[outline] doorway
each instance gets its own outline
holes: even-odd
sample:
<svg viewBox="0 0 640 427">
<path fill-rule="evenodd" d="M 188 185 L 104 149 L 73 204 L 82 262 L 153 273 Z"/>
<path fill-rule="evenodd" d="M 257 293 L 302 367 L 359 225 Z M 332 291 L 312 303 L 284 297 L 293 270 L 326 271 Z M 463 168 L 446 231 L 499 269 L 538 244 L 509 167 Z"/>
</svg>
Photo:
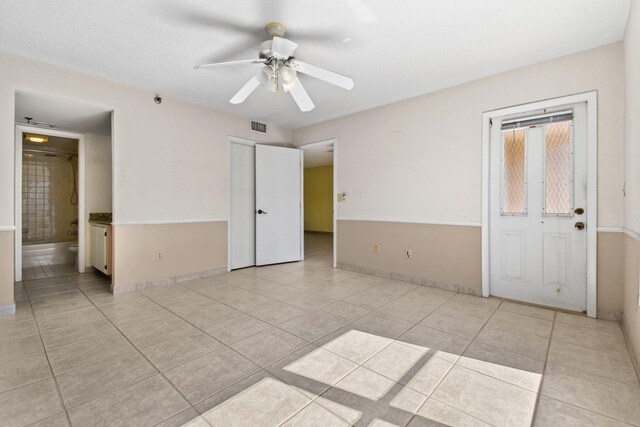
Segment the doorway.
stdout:
<svg viewBox="0 0 640 427">
<path fill-rule="evenodd" d="M 483 269 L 483 294 L 575 311 L 583 311 L 595 316 L 595 239 L 596 235 L 595 172 L 595 97 L 586 95 L 582 97 L 576 96 L 534 105 L 518 107 L 491 113 L 485 135 L 488 139 L 483 146 Z"/>
<path fill-rule="evenodd" d="M 303 212 L 302 197 L 302 151 L 297 149 L 265 144 L 258 144 L 253 141 L 231 137 L 229 149 L 229 254 L 228 265 L 229 271 L 242 268 L 298 261 L 303 260 L 302 219 Z"/>
<path fill-rule="evenodd" d="M 336 264 L 336 212 L 338 196 L 335 190 L 337 171 L 336 167 L 337 151 L 337 143 L 334 139 L 299 146 L 304 152 L 304 242 L 305 257 L 313 256 L 314 262 L 323 263 L 328 263 L 335 268 Z"/>
</svg>

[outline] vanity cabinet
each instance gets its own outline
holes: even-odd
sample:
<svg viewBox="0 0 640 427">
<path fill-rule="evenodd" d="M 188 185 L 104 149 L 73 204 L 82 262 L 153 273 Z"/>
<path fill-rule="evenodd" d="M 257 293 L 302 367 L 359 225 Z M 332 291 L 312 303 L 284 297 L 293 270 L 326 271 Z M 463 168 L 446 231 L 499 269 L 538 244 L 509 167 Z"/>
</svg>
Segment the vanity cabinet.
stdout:
<svg viewBox="0 0 640 427">
<path fill-rule="evenodd" d="M 111 275 L 112 269 L 111 250 L 112 242 L 112 234 L 111 225 L 98 223 L 91 223 L 91 236 L 90 240 L 91 244 L 90 253 L 92 266 L 107 275 Z"/>
</svg>

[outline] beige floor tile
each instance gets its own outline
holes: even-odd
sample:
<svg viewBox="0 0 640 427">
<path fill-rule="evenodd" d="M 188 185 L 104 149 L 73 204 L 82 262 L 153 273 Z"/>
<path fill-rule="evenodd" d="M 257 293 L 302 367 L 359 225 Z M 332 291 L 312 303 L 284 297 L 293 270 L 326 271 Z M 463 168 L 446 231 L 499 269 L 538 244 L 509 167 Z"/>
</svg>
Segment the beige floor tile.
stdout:
<svg viewBox="0 0 640 427">
<path fill-rule="evenodd" d="M 156 344 L 165 340 L 188 335 L 198 333 L 198 329 L 179 317 L 172 316 L 150 324 L 145 323 L 141 325 L 136 324 L 125 327 L 121 327 L 120 330 L 136 347 L 141 348 Z"/>
<path fill-rule="evenodd" d="M 532 423 L 537 394 L 519 387 L 456 365 L 443 380 L 433 393 L 431 397 L 435 400 L 442 403 L 491 425 L 528 426 Z"/>
<path fill-rule="evenodd" d="M 211 301 L 203 305 L 185 312 L 177 311 L 176 313 L 184 320 L 199 328 L 203 328 L 209 325 L 227 320 L 242 314 L 240 311 L 215 301 Z"/>
<path fill-rule="evenodd" d="M 570 427 L 629 427 L 629 424 L 606 417 L 602 415 L 573 406 L 556 400 L 541 396 L 537 407 L 534 427 L 553 427 L 557 426 Z"/>
<path fill-rule="evenodd" d="M 66 407 L 71 408 L 155 375 L 157 371 L 137 352 L 131 352 L 87 366 L 67 372 L 56 377 L 59 389 Z"/>
<path fill-rule="evenodd" d="M 206 333 L 219 340 L 228 344 L 236 342 L 270 328 L 272 326 L 268 324 L 248 315 L 242 314 L 242 315 L 202 328 Z"/>
<path fill-rule="evenodd" d="M 286 300 L 286 303 L 300 308 L 306 310 L 314 310 L 327 305 L 331 303 L 336 301 L 335 299 L 320 295 L 307 292 L 306 294 L 299 296 Z"/>
<path fill-rule="evenodd" d="M 320 348 L 283 367 L 285 370 L 328 385 L 332 385 L 337 383 L 341 379 L 358 367 L 358 365 L 346 359 L 324 349 Z"/>
<path fill-rule="evenodd" d="M 564 342 L 603 351 L 614 353 L 626 357 L 630 357 L 626 343 L 622 333 L 613 333 L 610 331 L 603 331 L 598 328 L 588 328 L 562 323 L 557 321 L 554 328 L 553 335 L 553 340 Z"/>
<path fill-rule="evenodd" d="M 556 316 L 556 322 L 596 330 L 600 332 L 609 333 L 617 336 L 621 334 L 622 332 L 619 322 L 608 321 L 590 318 L 582 315 L 577 315 L 559 312 Z"/>
<path fill-rule="evenodd" d="M 155 427 L 212 427 L 194 408 L 190 407 L 191 408 L 186 409 L 156 425 Z"/>
<path fill-rule="evenodd" d="M 418 392 L 408 387 L 403 387 L 401 391 L 390 401 L 390 406 L 394 407 L 413 414 L 416 414 L 417 412 L 422 406 L 427 399 L 426 395 Z"/>
<path fill-rule="evenodd" d="M 537 335 L 545 338 L 549 338 L 551 334 L 553 323 L 552 321 L 530 316 L 502 310 L 495 313 L 495 314 L 488 323 L 488 327 L 516 333 L 523 333 Z"/>
<path fill-rule="evenodd" d="M 222 348 L 223 345 L 218 341 L 201 332 L 197 332 L 189 335 L 177 336 L 140 349 L 140 350 L 159 371 L 164 371 L 190 361 L 218 349 Z"/>
<path fill-rule="evenodd" d="M 227 348 L 223 348 L 169 370 L 164 374 L 188 400 L 193 404 L 197 403 L 244 378 L 248 377 L 261 369 L 256 365 L 232 350 Z"/>
<path fill-rule="evenodd" d="M 75 310 L 54 315 L 42 316 L 38 316 L 37 319 L 38 326 L 41 331 L 46 331 L 54 329 L 61 328 L 76 324 L 80 324 L 105 319 L 104 315 L 100 311 L 94 307 L 88 307 L 81 309 Z"/>
<path fill-rule="evenodd" d="M 35 354 L 44 352 L 44 350 L 40 336 L 36 334 L 10 340 L 4 340 L 0 342 L 0 366 L 13 360 L 18 359 Z"/>
<path fill-rule="evenodd" d="M 0 394 L 0 425 L 13 426 L 17 426 L 26 425 L 51 416 L 64 410 L 53 379 L 51 378 L 8 391 Z"/>
<path fill-rule="evenodd" d="M 88 339 L 108 334 L 117 332 L 116 328 L 105 318 L 95 321 L 85 322 L 74 324 L 70 326 L 54 329 L 45 331 L 41 333 L 42 339 L 47 350 L 71 344 Z"/>
<path fill-rule="evenodd" d="M 8 362 L 0 364 L 0 393 L 15 388 L 42 380 L 52 376 L 46 356 L 43 352 L 35 355 L 28 356 Z"/>
<path fill-rule="evenodd" d="M 286 332 L 276 328 L 272 328 L 229 345 L 235 350 L 252 361 L 260 366 L 265 367 L 274 362 L 282 358 L 307 345 L 306 341 Z"/>
<path fill-rule="evenodd" d="M 466 350 L 471 341 L 469 339 L 420 325 L 416 325 L 400 337 L 399 340 L 405 342 L 418 345 L 430 349 L 443 351 L 449 353 L 460 355 Z"/>
<path fill-rule="evenodd" d="M 146 325 L 156 323 L 167 319 L 176 317 L 174 314 L 162 307 L 156 304 L 154 306 L 137 310 L 132 310 L 125 314 L 109 317 L 109 319 L 116 327 L 124 329 L 128 328 L 134 325 Z"/>
<path fill-rule="evenodd" d="M 310 342 L 315 341 L 337 330 L 348 323 L 345 319 L 335 314 L 321 311 L 312 311 L 283 323 L 279 327 L 284 330 Z"/>
<path fill-rule="evenodd" d="M 478 334 L 476 341 L 494 346 L 540 360 L 545 360 L 549 343 L 548 339 L 540 336 L 526 333 L 510 331 L 495 328 L 489 324 Z"/>
<path fill-rule="evenodd" d="M 369 427 L 399 427 L 398 425 L 376 418 L 367 426 Z"/>
<path fill-rule="evenodd" d="M 485 324 L 493 312 L 483 306 L 470 304 L 454 303 L 449 302 L 439 308 L 424 319 L 420 324 L 432 328 L 445 332 L 471 339 L 475 337 Z M 479 308 L 483 310 L 473 310 L 473 308 Z"/>
<path fill-rule="evenodd" d="M 358 330 L 369 333 L 388 338 L 395 339 L 410 329 L 414 324 L 411 322 L 383 313 L 375 311 L 353 322 L 348 325 L 351 329 Z"/>
<path fill-rule="evenodd" d="M 66 412 L 61 412 L 31 424 L 29 424 L 29 427 L 66 427 L 70 426 Z"/>
<path fill-rule="evenodd" d="M 505 311 L 539 318 L 552 321 L 555 319 L 555 311 L 538 307 L 536 307 L 524 304 L 520 304 L 507 301 L 505 301 L 499 306 L 499 311 Z"/>
<path fill-rule="evenodd" d="M 278 426 L 309 404 L 311 400 L 290 386 L 271 378 L 266 378 L 204 414 L 205 419 L 216 426 Z"/>
<path fill-rule="evenodd" d="M 63 292 L 47 295 L 39 297 L 30 298 L 33 307 L 63 302 L 75 299 L 86 299 L 85 295 L 80 291 L 80 290 L 76 289 Z"/>
<path fill-rule="evenodd" d="M 360 365 L 393 342 L 390 339 L 354 330 L 351 330 L 324 345 L 323 348 Z"/>
<path fill-rule="evenodd" d="M 220 302 L 240 311 L 247 312 L 254 310 L 260 307 L 264 307 L 275 302 L 274 300 L 258 293 L 248 291 L 238 288 L 236 290 L 221 294 L 213 297 L 216 301 Z"/>
<path fill-rule="evenodd" d="M 534 373 L 501 365 L 470 358 L 462 356 L 458 361 L 457 365 L 497 379 L 520 387 L 538 394 L 539 387 L 542 379 L 542 374 Z"/>
<path fill-rule="evenodd" d="M 413 375 L 407 385 L 408 388 L 420 393 L 424 396 L 425 400 L 430 396 L 453 367 L 455 365 L 451 362 L 437 357 L 432 357 L 422 365 L 415 375 Z"/>
<path fill-rule="evenodd" d="M 452 298 L 452 301 L 470 304 L 474 304 L 479 305 L 490 307 L 495 310 L 501 305 L 502 301 L 498 299 L 492 297 L 486 298 L 479 296 L 472 295 L 461 293 L 456 293 L 448 291 L 442 291 L 444 292 L 448 292 Z"/>
<path fill-rule="evenodd" d="M 392 342 L 370 358 L 362 365 L 365 367 L 395 381 L 400 381 L 405 374 L 427 353 L 428 349 L 418 346 L 413 346 L 409 347 L 396 342 Z"/>
<path fill-rule="evenodd" d="M 373 401 L 377 401 L 382 397 L 395 385 L 394 381 L 361 366 L 360 366 L 336 383 L 335 387 L 363 397 Z"/>
<path fill-rule="evenodd" d="M 480 342 L 474 341 L 463 354 L 468 358 L 491 363 L 524 371 L 538 374 L 542 374 L 544 370 L 545 361 L 527 356 Z"/>
<path fill-rule="evenodd" d="M 12 340 L 36 334 L 38 334 L 38 329 L 35 320 L 31 319 L 25 320 L 19 320 L 4 322 L 0 325 L 0 344 L 7 340 Z"/>
<path fill-rule="evenodd" d="M 54 373 L 58 375 L 65 372 L 105 360 L 112 357 L 131 351 L 134 347 L 119 333 L 115 333 L 89 339 L 62 347 L 56 348 L 48 351 L 49 360 Z"/>
<path fill-rule="evenodd" d="M 331 427 L 348 427 L 350 424 L 320 405 L 312 402 L 292 417 L 281 426 L 286 427 L 312 427 L 316 426 Z"/>
<path fill-rule="evenodd" d="M 64 292 L 70 291 L 78 289 L 78 284 L 62 284 L 57 286 L 45 287 L 37 289 L 31 289 L 31 290 L 27 288 L 27 293 L 31 299 L 35 298 L 54 294 Z"/>
<path fill-rule="evenodd" d="M 435 421 L 445 425 L 465 427 L 489 427 L 490 425 L 479 420 L 469 415 L 462 411 L 432 399 L 428 399 L 418 412 L 417 415 L 425 419 Z"/>
<path fill-rule="evenodd" d="M 188 408 L 188 404 L 170 385 L 166 380 L 159 376 L 155 376 L 134 384 L 69 410 L 69 415 L 72 424 L 81 426 L 90 425 L 107 425 L 118 424 L 125 420 L 128 425 L 154 425 Z"/>
<path fill-rule="evenodd" d="M 640 425 L 640 386 L 616 381 L 548 363 L 542 389 L 542 395 L 625 422 Z"/>
<path fill-rule="evenodd" d="M 275 303 L 251 312 L 251 316 L 255 317 L 272 325 L 278 325 L 284 322 L 300 316 L 306 313 L 307 311 L 295 306 L 280 302 Z"/>
<path fill-rule="evenodd" d="M 47 316 L 65 313 L 75 310 L 81 309 L 85 309 L 94 306 L 88 299 L 84 298 L 82 299 L 74 299 L 67 301 L 47 305 L 35 306 L 33 309 L 35 316 L 38 318 L 42 316 Z"/>
<path fill-rule="evenodd" d="M 370 313 L 370 310 L 360 307 L 341 301 L 336 301 L 320 308 L 319 311 L 332 314 L 346 322 L 350 322 L 362 317 Z"/>
<path fill-rule="evenodd" d="M 559 341 L 552 341 L 549 351 L 548 362 L 569 368 L 579 370 L 611 379 L 638 385 L 638 379 L 633 364 L 629 358 L 612 353 L 596 350 Z"/>
</svg>

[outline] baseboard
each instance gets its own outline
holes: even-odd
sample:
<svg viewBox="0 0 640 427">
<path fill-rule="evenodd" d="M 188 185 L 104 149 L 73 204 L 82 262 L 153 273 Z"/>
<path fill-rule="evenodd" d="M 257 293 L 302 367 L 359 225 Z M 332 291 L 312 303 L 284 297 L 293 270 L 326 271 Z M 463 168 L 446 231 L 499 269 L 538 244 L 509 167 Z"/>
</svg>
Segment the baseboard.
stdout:
<svg viewBox="0 0 640 427">
<path fill-rule="evenodd" d="M 201 272 L 192 273 L 174 276 L 166 278 L 138 283 L 123 285 L 111 285 L 111 291 L 114 295 L 124 293 L 131 292 L 150 287 L 162 286 L 166 286 L 188 281 L 200 279 L 228 272 L 227 266 Z"/>
<path fill-rule="evenodd" d="M 636 370 L 636 373 L 640 379 L 640 350 L 639 343 L 634 342 L 630 332 L 628 323 L 625 316 L 622 312 L 622 328 L 631 356 L 633 364 Z"/>
<path fill-rule="evenodd" d="M 622 314 L 621 312 L 603 309 L 598 309 L 597 312 L 597 319 L 612 321 L 614 321 L 620 323 L 622 322 Z"/>
<path fill-rule="evenodd" d="M 333 235 L 333 231 L 324 231 L 308 230 L 304 230 L 304 233 L 307 234 L 314 234 L 329 235 Z"/>
<path fill-rule="evenodd" d="M 477 296 L 481 296 L 481 289 L 470 288 L 464 285 L 441 282 L 432 280 L 428 278 L 407 275 L 400 273 L 388 272 L 365 267 L 342 263 L 337 263 L 337 268 L 349 271 L 401 281 L 409 283 L 431 287 L 455 292 Z"/>
<path fill-rule="evenodd" d="M 4 315 L 15 314 L 16 310 L 16 306 L 14 302 L 13 304 L 3 305 L 5 306 L 0 306 L 0 316 Z"/>
</svg>

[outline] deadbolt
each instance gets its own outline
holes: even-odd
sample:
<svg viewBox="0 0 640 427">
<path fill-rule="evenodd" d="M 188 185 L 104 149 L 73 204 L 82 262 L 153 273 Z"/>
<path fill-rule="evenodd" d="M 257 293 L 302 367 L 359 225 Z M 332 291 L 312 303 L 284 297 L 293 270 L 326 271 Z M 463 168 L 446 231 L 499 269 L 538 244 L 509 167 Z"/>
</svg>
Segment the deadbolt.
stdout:
<svg viewBox="0 0 640 427">
<path fill-rule="evenodd" d="M 583 222 L 576 222 L 575 224 L 575 228 L 578 230 L 582 230 L 586 227 L 585 226 Z"/>
<path fill-rule="evenodd" d="M 576 208 L 575 210 L 575 214 L 578 215 L 580 215 L 584 214 L 584 209 L 582 208 Z"/>
</svg>

